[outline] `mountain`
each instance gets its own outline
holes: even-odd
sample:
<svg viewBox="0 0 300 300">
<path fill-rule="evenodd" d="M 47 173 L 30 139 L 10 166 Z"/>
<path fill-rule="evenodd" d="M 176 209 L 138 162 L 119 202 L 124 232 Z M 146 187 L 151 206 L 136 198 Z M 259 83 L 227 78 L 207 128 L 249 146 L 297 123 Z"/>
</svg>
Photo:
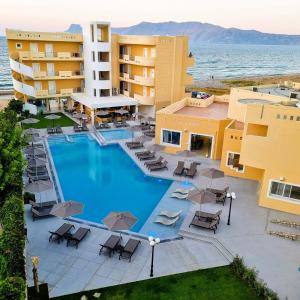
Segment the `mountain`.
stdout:
<svg viewBox="0 0 300 300">
<path fill-rule="evenodd" d="M 183 22 L 179 23 L 175 22 L 162 22 L 158 23 L 142 22 L 136 25 L 128 27 L 112 28 L 112 32 L 121 34 L 138 35 L 142 34 L 147 35 L 189 35 L 191 43 L 197 43 L 201 42 L 203 43 L 236 44 L 251 44 L 284 45 L 300 45 L 300 35 L 273 34 L 260 32 L 255 30 L 243 30 L 235 28 L 226 28 L 212 24 L 196 22 Z"/>
<path fill-rule="evenodd" d="M 78 24 L 71 24 L 67 30 L 64 32 L 75 33 L 82 33 L 82 27 Z"/>
</svg>

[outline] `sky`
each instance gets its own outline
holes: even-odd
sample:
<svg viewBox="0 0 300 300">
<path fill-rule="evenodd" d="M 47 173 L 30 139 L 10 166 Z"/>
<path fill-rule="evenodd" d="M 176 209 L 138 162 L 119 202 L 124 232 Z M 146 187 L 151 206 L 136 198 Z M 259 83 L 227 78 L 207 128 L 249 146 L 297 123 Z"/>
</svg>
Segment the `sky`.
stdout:
<svg viewBox="0 0 300 300">
<path fill-rule="evenodd" d="M 255 29 L 263 32 L 293 34 L 300 34 L 300 0 L 252 0 L 248 1 L 234 0 L 132 0 L 28 0 L 1 0 L 0 17 L 0 35 L 4 35 L 5 28 L 41 31 L 65 31 L 71 23 L 79 24 L 91 21 L 109 21 L 113 27 L 128 26 L 136 24 L 142 21 L 156 22 L 169 21 L 181 22 L 186 21 L 196 21 L 210 23 L 228 28 L 233 27 L 244 29 Z"/>
</svg>

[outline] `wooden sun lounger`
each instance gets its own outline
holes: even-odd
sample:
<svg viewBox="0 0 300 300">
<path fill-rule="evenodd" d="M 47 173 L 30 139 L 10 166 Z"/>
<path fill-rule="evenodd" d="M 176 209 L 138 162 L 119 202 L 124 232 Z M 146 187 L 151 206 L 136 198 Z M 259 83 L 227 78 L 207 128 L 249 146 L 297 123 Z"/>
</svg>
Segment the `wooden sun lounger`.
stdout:
<svg viewBox="0 0 300 300">
<path fill-rule="evenodd" d="M 52 206 L 48 206 L 46 207 L 41 207 L 43 208 L 36 207 L 32 207 L 31 210 L 32 218 L 34 222 L 37 219 L 45 217 L 49 217 L 53 215 L 50 214 L 51 209 L 52 211 Z"/>
<path fill-rule="evenodd" d="M 186 194 L 182 194 L 177 192 L 173 192 L 170 196 L 172 198 L 181 199 L 181 200 L 185 199 L 184 200 L 188 198 L 188 193 Z"/>
<path fill-rule="evenodd" d="M 63 225 L 59 227 L 56 231 L 49 231 L 50 235 L 49 240 L 49 242 L 54 241 L 58 241 L 56 242 L 60 243 L 60 240 L 64 238 L 70 231 L 73 227 L 74 229 L 74 225 L 68 223 L 64 223 Z"/>
<path fill-rule="evenodd" d="M 150 168 L 148 167 L 152 166 L 157 165 L 161 163 L 163 161 L 163 157 L 161 155 L 158 159 L 153 161 L 147 162 L 144 163 L 146 167 Z"/>
<path fill-rule="evenodd" d="M 194 161 L 192 164 L 191 162 L 190 168 L 187 170 L 186 175 L 188 177 L 192 178 L 196 175 L 197 171 L 197 165 Z"/>
<path fill-rule="evenodd" d="M 55 128 L 49 127 L 47 127 L 47 134 L 54 134 L 55 132 Z"/>
<path fill-rule="evenodd" d="M 152 153 L 148 150 L 144 151 L 140 151 L 135 153 L 135 154 L 137 157 L 149 154 Z"/>
<path fill-rule="evenodd" d="M 174 193 L 177 193 L 186 195 L 190 193 L 190 192 L 194 190 L 194 188 L 187 189 L 183 189 L 177 188 L 179 189 L 176 189 Z"/>
<path fill-rule="evenodd" d="M 119 257 L 119 261 L 121 258 L 126 259 L 128 259 L 130 263 L 131 262 L 131 258 L 132 256 L 135 252 L 141 242 L 141 241 L 133 239 L 129 239 L 124 247 L 121 251 Z"/>
<path fill-rule="evenodd" d="M 114 253 L 114 252 L 119 245 L 121 241 L 121 236 L 113 235 L 111 235 L 104 244 L 100 244 L 101 247 L 99 251 L 99 255 L 101 255 L 102 251 L 105 249 L 107 250 L 110 257 L 111 257 L 111 254 Z"/>
<path fill-rule="evenodd" d="M 163 210 L 157 215 L 162 216 L 164 216 L 170 218 L 170 219 L 178 217 L 182 212 L 182 210 L 176 211 L 178 212 L 170 211 Z"/>
<path fill-rule="evenodd" d="M 178 216 L 172 219 L 170 219 L 165 217 L 159 216 L 158 215 L 154 221 L 154 223 L 159 223 L 164 225 L 169 226 L 175 225 L 178 220 L 180 217 Z"/>
<path fill-rule="evenodd" d="M 184 168 L 184 161 L 178 161 L 177 167 L 176 168 L 173 173 L 173 175 L 177 175 L 179 176 L 183 174 Z"/>
<path fill-rule="evenodd" d="M 38 208 L 37 209 L 39 208 L 52 207 L 56 204 L 58 203 L 55 201 L 39 202 L 35 202 L 31 200 L 29 200 L 29 204 L 34 208 Z"/>
<path fill-rule="evenodd" d="M 167 166 L 167 161 L 163 161 L 163 162 L 157 165 L 151 166 L 149 166 L 149 169 L 152 173 L 152 171 L 156 171 L 164 169 L 168 169 Z"/>
<path fill-rule="evenodd" d="M 72 244 L 76 246 L 77 249 L 79 244 L 83 239 L 84 239 L 88 232 L 92 231 L 91 230 L 87 228 L 80 227 L 76 232 L 67 236 L 67 247 Z"/>
<path fill-rule="evenodd" d="M 46 181 L 51 179 L 50 178 L 48 174 L 42 175 L 32 175 L 28 174 L 29 179 L 32 181 L 37 181 L 42 180 Z"/>
<path fill-rule="evenodd" d="M 58 134 L 62 134 L 63 132 L 62 128 L 59 126 L 58 125 L 55 129 L 55 132 Z"/>
<path fill-rule="evenodd" d="M 138 149 L 143 147 L 143 144 L 141 143 L 137 143 L 135 144 L 131 144 L 127 145 L 129 149 Z"/>
<path fill-rule="evenodd" d="M 196 216 L 201 219 L 202 218 L 213 220 L 217 220 L 218 224 L 220 221 L 220 216 L 222 212 L 222 210 L 219 210 L 219 211 L 215 213 L 211 213 L 202 211 L 197 211 L 195 212 L 195 216 Z"/>
<path fill-rule="evenodd" d="M 214 231 L 214 235 L 215 234 L 217 227 L 218 221 L 216 220 L 207 221 L 207 219 L 203 219 L 203 220 L 196 216 L 195 215 L 192 221 L 189 226 L 190 227 L 192 225 L 198 227 L 209 229 Z"/>
<path fill-rule="evenodd" d="M 26 173 L 29 175 L 34 176 L 44 176 L 48 175 L 49 176 L 48 170 L 46 169 L 40 169 L 40 170 L 38 169 L 34 170 L 30 169 L 26 169 Z"/>
<path fill-rule="evenodd" d="M 142 161 L 143 160 L 148 160 L 155 159 L 155 152 L 152 152 L 146 155 L 140 156 L 137 158 Z"/>
</svg>

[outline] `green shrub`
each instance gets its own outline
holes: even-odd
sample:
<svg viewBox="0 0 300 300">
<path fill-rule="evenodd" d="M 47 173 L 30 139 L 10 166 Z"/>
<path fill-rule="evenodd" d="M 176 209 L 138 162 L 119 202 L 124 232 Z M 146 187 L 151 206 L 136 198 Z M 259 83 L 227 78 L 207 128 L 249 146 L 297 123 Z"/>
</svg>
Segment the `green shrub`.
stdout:
<svg viewBox="0 0 300 300">
<path fill-rule="evenodd" d="M 22 112 L 24 103 L 22 100 L 17 100 L 14 99 L 10 100 L 10 101 L 8 105 L 8 109 L 13 111 L 17 113 L 18 114 L 20 114 Z"/>
<path fill-rule="evenodd" d="M 278 296 L 274 291 L 267 287 L 266 283 L 260 279 L 258 277 L 258 272 L 257 270 L 253 268 L 249 268 L 245 265 L 243 260 L 240 256 L 236 256 L 231 264 L 231 266 L 234 271 L 237 275 L 239 277 L 243 280 L 255 291 L 258 296 L 262 297 L 267 300 L 279 300 Z"/>
<path fill-rule="evenodd" d="M 25 299 L 25 287 L 26 289 L 25 281 L 23 278 L 19 277 L 8 277 L 3 280 L 0 281 L 0 300 L 21 300 Z"/>
<path fill-rule="evenodd" d="M 30 200 L 34 202 L 35 202 L 35 195 L 31 193 L 27 192 L 25 192 L 23 196 L 24 202 L 26 204 L 28 204 Z"/>
</svg>

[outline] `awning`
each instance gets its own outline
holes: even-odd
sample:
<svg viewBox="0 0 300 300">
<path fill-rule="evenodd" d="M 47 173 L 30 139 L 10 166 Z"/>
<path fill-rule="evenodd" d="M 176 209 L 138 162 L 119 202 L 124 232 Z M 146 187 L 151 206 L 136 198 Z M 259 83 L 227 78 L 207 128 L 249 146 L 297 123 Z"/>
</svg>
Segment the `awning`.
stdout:
<svg viewBox="0 0 300 300">
<path fill-rule="evenodd" d="M 130 106 L 134 106 L 138 104 L 138 101 L 132 98 L 121 95 L 104 97 L 100 98 L 102 99 L 91 97 L 84 93 L 73 93 L 71 96 L 72 99 L 90 108 L 91 109 L 104 108 L 115 107 Z"/>
</svg>

